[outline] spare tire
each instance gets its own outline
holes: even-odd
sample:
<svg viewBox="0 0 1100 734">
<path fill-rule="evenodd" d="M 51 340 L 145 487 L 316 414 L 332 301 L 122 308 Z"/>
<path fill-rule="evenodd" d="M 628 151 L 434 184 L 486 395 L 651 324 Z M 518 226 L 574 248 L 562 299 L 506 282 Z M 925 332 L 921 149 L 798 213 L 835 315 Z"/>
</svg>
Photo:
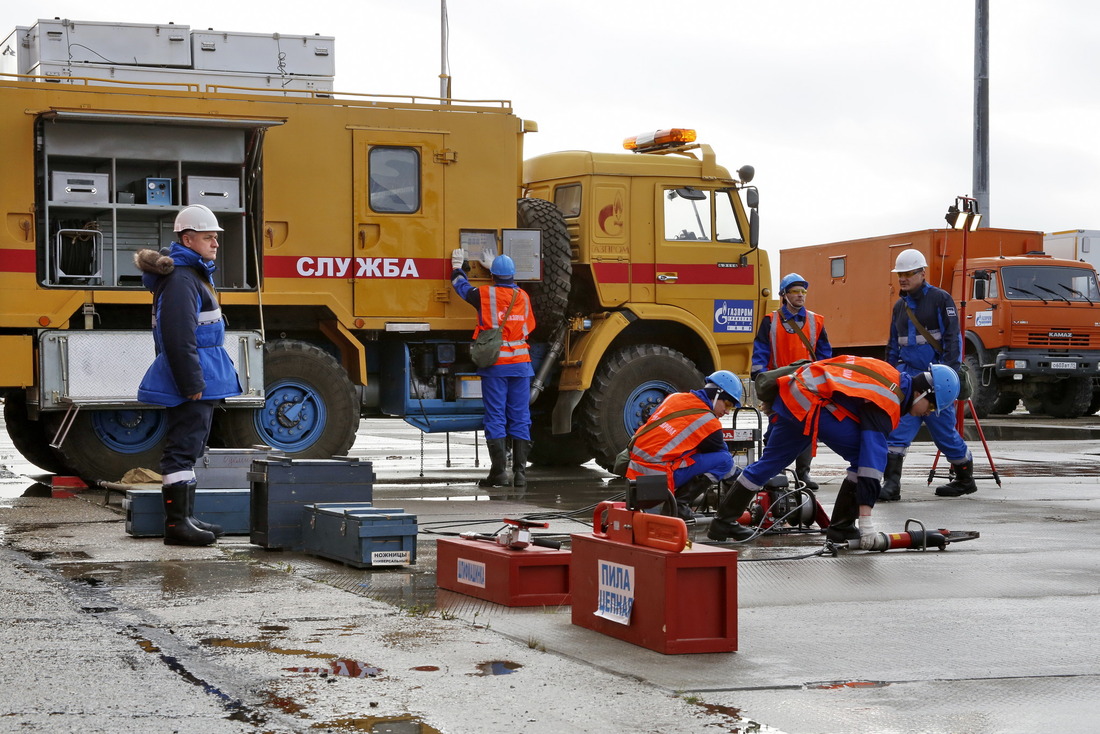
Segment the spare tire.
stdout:
<svg viewBox="0 0 1100 734">
<path fill-rule="evenodd" d="M 546 341 L 566 316 L 571 286 L 572 272 L 572 254 L 567 227 L 559 209 L 552 203 L 543 199 L 525 198 L 517 201 L 517 223 L 520 228 L 541 230 L 542 281 L 522 284 L 523 288 L 531 298 L 536 318 L 536 327 L 532 335 L 534 341 Z"/>
</svg>

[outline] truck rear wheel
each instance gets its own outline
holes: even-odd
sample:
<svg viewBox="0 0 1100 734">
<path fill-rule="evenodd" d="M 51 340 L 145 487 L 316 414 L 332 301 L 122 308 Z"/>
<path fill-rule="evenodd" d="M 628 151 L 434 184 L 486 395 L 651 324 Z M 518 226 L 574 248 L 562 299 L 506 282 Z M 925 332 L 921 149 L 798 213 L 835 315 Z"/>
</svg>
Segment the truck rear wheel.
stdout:
<svg viewBox="0 0 1100 734">
<path fill-rule="evenodd" d="M 1048 415 L 1058 418 L 1075 418 L 1085 415 L 1092 400 L 1092 380 L 1088 377 L 1072 377 L 1053 383 L 1050 388 L 1042 397 L 1042 411 Z"/>
<path fill-rule="evenodd" d="M 566 434 L 552 434 L 549 421 L 541 422 L 537 421 L 532 424 L 532 444 L 528 459 L 536 466 L 580 466 L 593 458 L 592 451 L 577 431 Z"/>
<path fill-rule="evenodd" d="M 524 284 L 523 288 L 530 295 L 536 318 L 536 327 L 532 336 L 535 341 L 546 341 L 566 314 L 570 295 L 572 272 L 572 255 L 568 231 L 561 213 L 553 203 L 540 199 L 526 198 L 517 200 L 517 223 L 520 228 L 541 229 L 542 266 L 543 276 L 542 281 Z"/>
<path fill-rule="evenodd" d="M 578 408 L 581 412 L 580 423 L 582 436 L 600 466 L 610 471 L 617 455 L 627 444 L 634 433 L 647 419 L 669 393 L 702 388 L 703 376 L 692 362 L 679 351 L 663 346 L 650 344 L 626 347 L 606 358 L 594 375 L 592 384 Z"/>
<path fill-rule="evenodd" d="M 67 471 L 64 463 L 55 450 L 49 446 L 53 434 L 48 433 L 43 422 L 39 420 L 31 420 L 28 416 L 25 391 L 21 390 L 11 390 L 5 395 L 4 414 L 6 429 L 14 447 L 29 462 L 46 471 L 59 474 Z"/>
<path fill-rule="evenodd" d="M 232 409 L 219 416 L 217 429 L 225 446 L 267 445 L 298 458 L 325 458 L 346 454 L 354 442 L 359 423 L 359 402 L 354 386 L 337 360 L 319 347 L 301 341 L 279 340 L 265 346 L 264 370 L 266 399 L 263 408 L 254 410 Z"/>
<path fill-rule="evenodd" d="M 142 467 L 158 471 L 164 444 L 167 425 L 164 410 L 148 409 L 99 410 L 83 409 L 79 412 L 57 452 L 69 472 L 89 481 L 118 481 L 130 469 Z M 64 411 L 48 414 L 45 425 L 52 435 L 64 420 Z"/>
</svg>

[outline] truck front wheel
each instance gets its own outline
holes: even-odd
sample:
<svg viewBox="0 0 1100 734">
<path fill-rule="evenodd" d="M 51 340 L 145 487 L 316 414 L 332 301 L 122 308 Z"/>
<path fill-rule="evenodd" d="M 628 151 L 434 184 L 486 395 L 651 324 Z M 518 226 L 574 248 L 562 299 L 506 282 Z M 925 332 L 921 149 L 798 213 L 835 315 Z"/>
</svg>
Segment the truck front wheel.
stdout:
<svg viewBox="0 0 1100 734">
<path fill-rule="evenodd" d="M 319 347 L 302 341 L 280 340 L 265 346 L 264 372 L 266 397 L 264 407 L 254 410 L 232 409 L 219 416 L 217 428 L 221 441 L 227 446 L 240 448 L 263 443 L 297 458 L 325 458 L 346 454 L 354 442 L 359 422 L 359 402 L 354 386 L 337 360 Z"/>
<path fill-rule="evenodd" d="M 983 385 L 983 378 L 980 360 L 976 354 L 968 353 L 965 357 L 965 362 L 973 389 L 970 400 L 979 419 L 984 418 L 991 413 L 999 398 L 1000 394 L 995 380 L 991 381 L 989 385 Z"/>
<path fill-rule="evenodd" d="M 1092 400 L 1092 380 L 1088 377 L 1074 377 L 1061 380 L 1050 385 L 1050 389 L 1041 398 L 1042 412 L 1057 418 L 1075 418 L 1085 415 Z"/>
<path fill-rule="evenodd" d="M 610 471 L 617 455 L 627 444 L 634 433 L 649 417 L 669 393 L 702 388 L 703 376 L 692 362 L 680 352 L 667 347 L 650 344 L 625 347 L 606 358 L 594 375 L 592 384 L 581 403 L 581 432 L 598 464 Z"/>
</svg>

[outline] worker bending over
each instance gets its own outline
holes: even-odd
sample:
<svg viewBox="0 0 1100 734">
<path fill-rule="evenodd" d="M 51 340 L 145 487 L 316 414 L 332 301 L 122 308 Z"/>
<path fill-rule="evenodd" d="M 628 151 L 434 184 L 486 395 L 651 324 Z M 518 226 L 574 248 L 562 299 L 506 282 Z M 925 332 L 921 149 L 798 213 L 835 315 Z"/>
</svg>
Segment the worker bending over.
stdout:
<svg viewBox="0 0 1100 734">
<path fill-rule="evenodd" d="M 777 380 L 778 394 L 771 407 L 771 437 L 758 460 L 745 469 L 723 496 L 707 536 L 713 540 L 750 540 L 755 533 L 738 521 L 762 486 L 818 439 L 850 463 L 834 505 L 827 537 L 835 542 L 873 537 L 872 509 L 878 498 L 887 456 L 887 437 L 897 425 L 902 414 L 921 416 L 950 409 L 959 393 L 959 379 L 955 371 L 944 365 L 932 365 L 931 370 L 910 376 L 882 361 L 865 357 L 841 356 L 808 364 Z"/>
<path fill-rule="evenodd" d="M 686 521 L 694 518 L 690 505 L 715 483 L 725 480 L 730 482 L 735 474 L 734 460 L 723 439 L 720 418 L 741 403 L 743 390 L 740 379 L 729 371 L 721 370 L 708 376 L 703 389 L 669 394 L 635 433 L 630 446 L 630 462 L 625 476 L 630 480 L 639 476 L 665 474 L 668 478 L 668 487 L 675 497 L 677 515 Z"/>
</svg>

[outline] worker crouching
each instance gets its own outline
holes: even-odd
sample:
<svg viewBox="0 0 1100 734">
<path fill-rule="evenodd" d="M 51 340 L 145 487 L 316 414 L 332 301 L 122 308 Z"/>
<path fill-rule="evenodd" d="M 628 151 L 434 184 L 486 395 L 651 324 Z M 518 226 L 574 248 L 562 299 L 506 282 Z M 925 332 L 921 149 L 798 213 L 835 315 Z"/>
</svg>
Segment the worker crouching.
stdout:
<svg viewBox="0 0 1100 734">
<path fill-rule="evenodd" d="M 778 379 L 778 394 L 771 407 L 771 437 L 759 459 L 745 469 L 722 498 L 708 534 L 709 539 L 743 541 L 753 538 L 754 532 L 738 521 L 761 487 L 818 439 L 850 463 L 837 496 L 826 537 L 836 542 L 873 538 L 872 510 L 878 498 L 887 457 L 887 437 L 897 425 L 903 413 L 918 417 L 951 409 L 960 389 L 957 373 L 946 365 L 932 365 L 931 370 L 911 377 L 880 360 L 849 355 L 807 364 L 794 372 Z"/>
<path fill-rule="evenodd" d="M 669 394 L 635 433 L 629 446 L 630 461 L 625 475 L 630 480 L 639 476 L 666 474 L 669 489 L 675 498 L 677 515 L 686 521 L 694 518 L 691 505 L 716 482 L 730 482 L 735 474 L 734 462 L 722 436 L 722 426 L 718 419 L 741 403 L 743 389 L 740 380 L 730 371 L 720 370 L 707 377 L 703 389 Z"/>
</svg>

